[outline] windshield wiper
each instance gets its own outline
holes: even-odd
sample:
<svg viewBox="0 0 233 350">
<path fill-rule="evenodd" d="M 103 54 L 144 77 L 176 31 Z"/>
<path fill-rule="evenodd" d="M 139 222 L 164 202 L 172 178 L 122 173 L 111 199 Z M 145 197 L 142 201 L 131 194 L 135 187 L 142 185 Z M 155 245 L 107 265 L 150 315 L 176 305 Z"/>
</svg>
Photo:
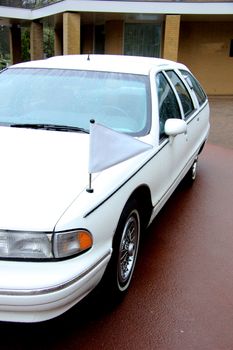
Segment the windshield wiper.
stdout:
<svg viewBox="0 0 233 350">
<path fill-rule="evenodd" d="M 88 133 L 90 132 L 86 129 L 80 127 L 65 125 L 48 124 L 36 123 L 38 124 L 26 123 L 15 123 L 10 125 L 11 127 L 22 128 L 42 129 L 47 130 L 65 131 L 68 132 L 79 132 Z"/>
</svg>

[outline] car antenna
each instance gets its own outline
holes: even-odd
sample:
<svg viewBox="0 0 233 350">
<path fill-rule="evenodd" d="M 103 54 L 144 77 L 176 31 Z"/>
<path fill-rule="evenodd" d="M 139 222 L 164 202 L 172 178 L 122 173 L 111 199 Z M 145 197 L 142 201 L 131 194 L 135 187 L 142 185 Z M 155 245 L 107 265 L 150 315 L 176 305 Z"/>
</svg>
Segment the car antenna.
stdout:
<svg viewBox="0 0 233 350">
<path fill-rule="evenodd" d="M 94 191 L 94 189 L 92 187 L 92 173 L 89 173 L 89 187 L 85 190 L 89 193 L 93 193 Z M 91 119 L 90 122 L 90 124 L 95 124 L 95 120 L 93 119 Z M 90 139 L 91 137 L 91 129 L 90 131 Z M 89 162 L 90 160 L 90 154 L 89 156 Z"/>
<path fill-rule="evenodd" d="M 90 61 L 90 54 L 88 52 L 87 61 Z"/>
</svg>

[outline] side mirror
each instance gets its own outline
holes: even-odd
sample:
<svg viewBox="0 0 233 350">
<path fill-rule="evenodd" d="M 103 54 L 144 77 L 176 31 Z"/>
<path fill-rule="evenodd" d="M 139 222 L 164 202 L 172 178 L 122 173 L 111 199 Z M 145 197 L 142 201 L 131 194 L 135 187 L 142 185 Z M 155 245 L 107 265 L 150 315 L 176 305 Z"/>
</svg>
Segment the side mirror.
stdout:
<svg viewBox="0 0 233 350">
<path fill-rule="evenodd" d="M 187 124 L 184 120 L 180 119 L 172 118 L 171 119 L 167 119 L 165 123 L 164 130 L 166 135 L 174 137 L 178 135 L 178 134 L 182 134 L 187 132 Z"/>
</svg>

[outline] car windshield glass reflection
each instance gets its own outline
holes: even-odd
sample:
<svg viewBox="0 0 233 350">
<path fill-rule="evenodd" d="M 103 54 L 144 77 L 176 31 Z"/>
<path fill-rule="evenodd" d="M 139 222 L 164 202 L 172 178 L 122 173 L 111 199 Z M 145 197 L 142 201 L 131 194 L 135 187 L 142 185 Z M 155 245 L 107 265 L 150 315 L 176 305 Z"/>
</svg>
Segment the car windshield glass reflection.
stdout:
<svg viewBox="0 0 233 350">
<path fill-rule="evenodd" d="M 17 125 L 22 124 L 30 126 L 30 124 L 47 125 L 58 125 L 76 127 L 85 130 L 89 130 L 89 123 L 90 119 L 95 119 L 95 121 L 116 130 L 138 136 L 147 134 L 150 128 L 149 114 L 149 93 L 147 77 L 139 75 L 117 73 L 53 69 L 16 68 L 14 69 L 9 69 L 0 74 L 0 123 Z"/>
</svg>

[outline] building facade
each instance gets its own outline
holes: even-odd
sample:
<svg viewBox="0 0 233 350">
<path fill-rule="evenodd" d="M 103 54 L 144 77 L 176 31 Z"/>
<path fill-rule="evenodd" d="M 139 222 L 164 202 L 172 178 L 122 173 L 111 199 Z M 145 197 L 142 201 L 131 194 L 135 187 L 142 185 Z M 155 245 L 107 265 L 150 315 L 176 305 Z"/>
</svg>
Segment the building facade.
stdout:
<svg viewBox="0 0 233 350">
<path fill-rule="evenodd" d="M 54 55 L 90 53 L 137 55 L 164 58 L 182 62 L 188 66 L 198 78 L 209 95 L 233 95 L 233 1 L 211 1 L 207 2 L 199 1 L 125 1 L 91 0 L 87 1 L 77 0 L 65 0 L 37 9 L 28 9 L 0 6 L 0 26 L 8 26 L 10 35 L 10 46 L 12 64 L 22 61 L 21 42 L 21 27 L 30 27 L 30 56 L 32 60 L 44 58 L 43 39 L 43 27 L 46 21 L 54 30 Z"/>
</svg>

